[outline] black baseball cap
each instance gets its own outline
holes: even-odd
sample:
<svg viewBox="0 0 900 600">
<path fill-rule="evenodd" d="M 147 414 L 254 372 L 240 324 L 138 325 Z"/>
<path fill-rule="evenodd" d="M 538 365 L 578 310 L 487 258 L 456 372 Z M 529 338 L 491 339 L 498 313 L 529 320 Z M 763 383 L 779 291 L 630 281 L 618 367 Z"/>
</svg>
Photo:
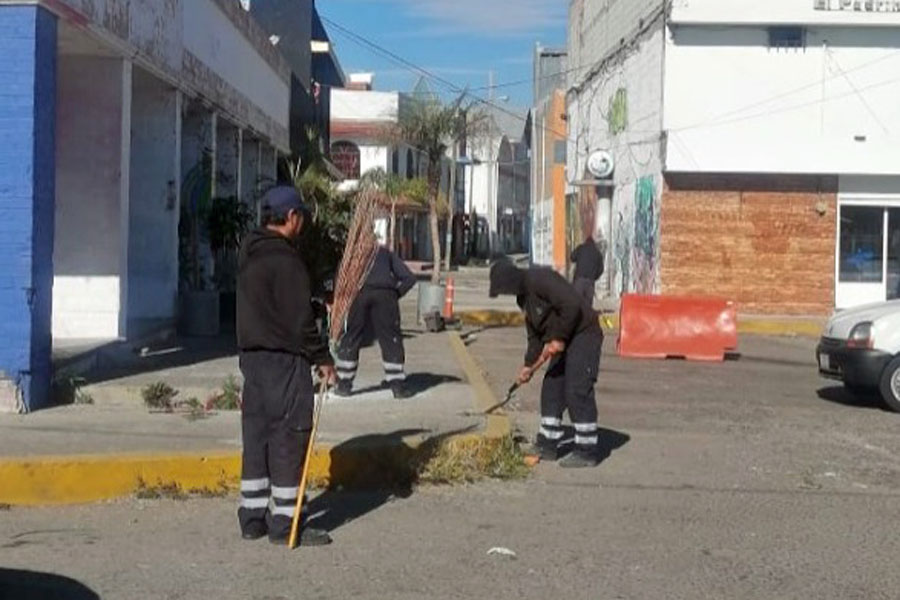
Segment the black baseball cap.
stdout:
<svg viewBox="0 0 900 600">
<path fill-rule="evenodd" d="M 305 203 L 301 192 L 292 186 L 276 186 L 267 191 L 262 202 L 262 209 L 275 216 L 285 216 L 291 211 L 298 211 L 306 214 L 310 214 L 308 209 Z"/>
</svg>

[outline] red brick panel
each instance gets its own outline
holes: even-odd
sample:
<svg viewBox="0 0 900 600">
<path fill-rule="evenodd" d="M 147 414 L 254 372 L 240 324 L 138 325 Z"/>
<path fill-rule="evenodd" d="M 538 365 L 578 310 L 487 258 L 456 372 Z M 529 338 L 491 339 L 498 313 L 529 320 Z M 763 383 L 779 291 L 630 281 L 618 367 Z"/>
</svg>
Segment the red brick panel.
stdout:
<svg viewBox="0 0 900 600">
<path fill-rule="evenodd" d="M 715 186 L 699 185 L 692 189 L 665 189 L 661 205 L 661 285 L 664 294 L 705 294 L 720 295 L 735 301 L 740 312 L 754 314 L 799 315 L 823 315 L 831 312 L 834 300 L 834 266 L 836 193 L 830 189 L 821 192 L 794 185 L 781 186 L 792 191 L 765 191 L 756 186 L 746 186 L 754 191 L 707 189 Z"/>
</svg>

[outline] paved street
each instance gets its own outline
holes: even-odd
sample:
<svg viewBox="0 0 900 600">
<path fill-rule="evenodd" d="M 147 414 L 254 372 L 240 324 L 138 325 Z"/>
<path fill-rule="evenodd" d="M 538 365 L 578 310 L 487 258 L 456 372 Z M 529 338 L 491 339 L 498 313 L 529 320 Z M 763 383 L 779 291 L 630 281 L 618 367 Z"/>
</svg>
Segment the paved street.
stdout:
<svg viewBox="0 0 900 600">
<path fill-rule="evenodd" d="M 605 355 L 599 391 L 604 440 L 612 455 L 596 470 L 569 472 L 542 463 L 529 481 L 448 488 L 421 487 L 412 494 L 324 495 L 312 506 L 336 537 L 334 546 L 288 552 L 264 542 L 243 542 L 236 535 L 233 498 L 189 500 L 125 500 L 109 504 L 64 508 L 20 509 L 0 512 L 0 554 L 4 569 L 37 569 L 73 578 L 105 598 L 536 598 L 896 598 L 900 579 L 891 559 L 900 552 L 900 539 L 895 530 L 900 510 L 900 446 L 894 433 L 899 417 L 881 410 L 872 399 L 852 403 L 843 392 L 818 379 L 810 356 L 811 340 L 743 338 L 740 359 L 722 364 L 628 361 Z M 499 389 L 520 360 L 521 330 L 482 331 L 470 348 L 486 367 L 490 381 Z M 537 385 L 524 392 L 515 419 L 524 430 L 533 426 Z M 516 551 L 516 560 L 486 553 L 497 545 Z"/>
</svg>

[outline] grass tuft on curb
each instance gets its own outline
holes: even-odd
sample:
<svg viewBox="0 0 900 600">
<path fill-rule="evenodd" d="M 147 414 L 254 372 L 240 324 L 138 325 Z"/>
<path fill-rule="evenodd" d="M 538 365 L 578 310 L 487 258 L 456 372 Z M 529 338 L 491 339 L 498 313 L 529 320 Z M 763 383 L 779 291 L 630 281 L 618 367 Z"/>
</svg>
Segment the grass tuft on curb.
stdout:
<svg viewBox="0 0 900 600">
<path fill-rule="evenodd" d="M 470 483 L 486 479 L 508 480 L 525 479 L 531 472 L 525 463 L 525 457 L 511 435 L 497 439 L 476 438 L 452 439 L 444 441 L 432 455 L 418 465 L 417 474 L 418 483 L 441 484 L 451 484 Z"/>
<path fill-rule="evenodd" d="M 233 490 L 223 481 L 212 487 L 184 489 L 176 482 L 149 484 L 139 477 L 137 488 L 134 493 L 135 498 L 143 500 L 150 500 L 165 499 L 183 501 L 193 498 L 218 498 L 227 496 Z"/>
</svg>

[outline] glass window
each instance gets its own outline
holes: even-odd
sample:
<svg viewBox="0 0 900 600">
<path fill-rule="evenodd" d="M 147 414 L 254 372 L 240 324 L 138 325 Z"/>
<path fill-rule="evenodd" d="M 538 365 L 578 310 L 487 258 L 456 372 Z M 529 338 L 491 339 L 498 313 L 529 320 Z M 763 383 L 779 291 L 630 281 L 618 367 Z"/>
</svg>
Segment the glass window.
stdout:
<svg viewBox="0 0 900 600">
<path fill-rule="evenodd" d="M 888 236 L 888 253 L 887 276 L 887 299 L 890 300 L 900 298 L 900 209 L 896 208 L 889 209 Z"/>
<path fill-rule="evenodd" d="M 841 283 L 881 283 L 883 279 L 883 255 L 884 209 L 877 207 L 853 206 L 842 206 L 840 210 L 840 254 L 839 277 Z"/>
<path fill-rule="evenodd" d="M 802 27 L 792 26 L 779 26 L 768 28 L 769 44 L 769 48 L 784 49 L 797 49 L 804 48 L 805 44 L 805 31 Z"/>
<path fill-rule="evenodd" d="M 356 144 L 346 141 L 339 141 L 332 144 L 331 149 L 331 158 L 333 162 L 344 175 L 347 179 L 356 180 L 360 178 L 360 149 Z"/>
</svg>

